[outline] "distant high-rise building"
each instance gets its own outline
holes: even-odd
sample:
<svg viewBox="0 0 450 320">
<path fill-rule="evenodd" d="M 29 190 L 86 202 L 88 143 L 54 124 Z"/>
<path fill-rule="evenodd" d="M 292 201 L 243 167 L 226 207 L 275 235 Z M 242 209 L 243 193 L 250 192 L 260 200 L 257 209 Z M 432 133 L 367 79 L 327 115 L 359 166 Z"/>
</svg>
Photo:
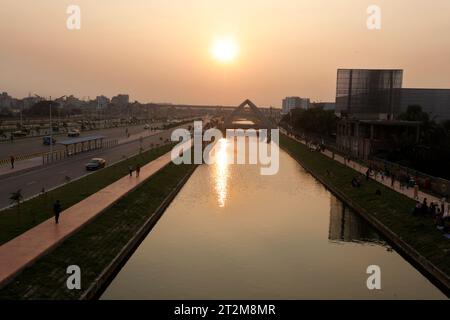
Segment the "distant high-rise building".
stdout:
<svg viewBox="0 0 450 320">
<path fill-rule="evenodd" d="M 105 109 L 108 105 L 110 101 L 111 100 L 107 97 L 102 95 L 96 97 L 97 109 Z"/>
<path fill-rule="evenodd" d="M 9 96 L 7 92 L 4 92 L 0 94 L 0 107 L 11 108 L 13 107 L 13 98 L 10 96 Z"/>
<path fill-rule="evenodd" d="M 116 96 L 115 96 L 111 99 L 111 103 L 116 105 L 119 106 L 124 107 L 128 105 L 129 103 L 129 95 L 125 94 L 120 94 Z"/>
<path fill-rule="evenodd" d="M 72 107 L 76 107 L 78 108 L 83 106 L 84 103 L 85 102 L 72 95 L 68 96 L 67 96 L 65 101 L 65 105 Z"/>
<path fill-rule="evenodd" d="M 403 70 L 369 69 L 338 69 L 337 74 L 336 103 L 336 113 L 340 116 L 348 118 L 370 120 L 385 120 L 394 119 L 396 115 L 400 112 L 400 92 L 399 90 L 402 86 Z"/>
<path fill-rule="evenodd" d="M 310 105 L 310 100 L 309 98 L 291 97 L 287 97 L 283 99 L 282 104 L 282 114 L 288 114 L 291 110 L 300 108 L 303 109 L 309 109 Z"/>
<path fill-rule="evenodd" d="M 22 99 L 22 104 L 24 109 L 27 109 L 31 107 L 37 103 L 42 100 L 42 98 L 34 96 L 30 96 Z"/>
</svg>

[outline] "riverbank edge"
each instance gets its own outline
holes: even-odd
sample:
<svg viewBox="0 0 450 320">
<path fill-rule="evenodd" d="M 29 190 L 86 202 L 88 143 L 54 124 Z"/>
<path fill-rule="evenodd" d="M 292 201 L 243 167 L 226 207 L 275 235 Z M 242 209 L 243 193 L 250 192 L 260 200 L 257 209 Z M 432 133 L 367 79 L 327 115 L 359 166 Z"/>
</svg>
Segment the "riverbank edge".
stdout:
<svg viewBox="0 0 450 320">
<path fill-rule="evenodd" d="M 286 152 L 295 160 L 310 174 L 326 187 L 330 191 L 348 206 L 368 222 L 388 240 L 392 243 L 397 251 L 408 258 L 421 272 L 426 274 L 431 281 L 442 290 L 444 294 L 450 297 L 450 277 L 406 242 L 397 234 L 392 231 L 384 224 L 365 209 L 350 199 L 342 192 L 329 183 L 312 168 L 299 158 L 285 146 L 280 143 L 280 147 Z M 302 146 L 300 143 L 285 135 L 282 136 Z"/>
<path fill-rule="evenodd" d="M 168 196 L 164 199 L 158 207 L 136 233 L 120 251 L 111 262 L 89 286 L 87 290 L 80 296 L 79 300 L 90 300 L 99 299 L 100 297 L 119 272 L 153 228 L 162 216 L 166 210 L 195 171 L 198 165 L 194 165 L 192 169 L 184 176 L 170 192 Z M 166 165 L 163 169 L 167 167 Z"/>
</svg>

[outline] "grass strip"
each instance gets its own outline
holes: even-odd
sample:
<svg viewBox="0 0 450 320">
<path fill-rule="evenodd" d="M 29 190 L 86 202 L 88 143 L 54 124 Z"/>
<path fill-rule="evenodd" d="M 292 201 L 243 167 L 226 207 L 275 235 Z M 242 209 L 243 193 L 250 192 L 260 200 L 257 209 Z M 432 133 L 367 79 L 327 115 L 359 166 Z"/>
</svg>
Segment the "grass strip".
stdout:
<svg viewBox="0 0 450 320">
<path fill-rule="evenodd" d="M 170 163 L 122 199 L 99 215 L 91 222 L 65 241 L 57 248 L 18 275 L 13 281 L 0 290 L 0 299 L 78 299 L 89 286 L 111 262 L 121 250 L 136 233 L 183 178 L 193 170 L 196 165 L 175 165 Z M 82 282 L 82 290 L 68 290 L 66 284 L 67 277 L 66 268 L 70 265 L 77 265 L 81 268 Z"/>
<path fill-rule="evenodd" d="M 172 149 L 173 144 L 169 144 L 163 146 L 157 147 L 119 162 L 100 170 L 74 181 L 68 183 L 50 191 L 43 193 L 37 197 L 31 199 L 20 204 L 20 208 L 13 207 L 0 212 L 0 245 L 3 244 L 53 216 L 52 206 L 55 200 L 60 199 L 63 211 L 114 182 L 126 175 L 128 172 L 128 166 L 139 164 L 142 166 L 168 152 Z M 3 195 L 8 197 L 11 195 Z"/>
<path fill-rule="evenodd" d="M 411 211 L 415 204 L 415 201 L 373 180 L 366 181 L 364 177 L 355 171 L 317 152 L 312 152 L 304 145 L 284 135 L 280 135 L 280 146 L 288 151 L 295 158 L 305 165 L 323 180 L 347 196 L 352 202 L 357 204 L 371 214 L 399 237 L 446 274 L 450 275 L 450 240 L 446 239 L 436 228 L 432 219 L 428 216 L 413 215 Z M 353 177 L 361 176 L 362 186 L 358 188 L 354 188 L 351 183 Z M 377 190 L 381 190 L 381 196 L 376 195 Z"/>
</svg>

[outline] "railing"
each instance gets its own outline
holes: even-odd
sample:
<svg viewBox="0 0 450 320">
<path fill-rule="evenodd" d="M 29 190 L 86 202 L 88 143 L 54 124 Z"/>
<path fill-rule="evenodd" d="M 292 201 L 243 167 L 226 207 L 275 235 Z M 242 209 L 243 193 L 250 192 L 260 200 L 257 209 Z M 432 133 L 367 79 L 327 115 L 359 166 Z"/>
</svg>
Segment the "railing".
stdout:
<svg viewBox="0 0 450 320">
<path fill-rule="evenodd" d="M 43 165 L 51 163 L 73 156 L 77 154 L 96 150 L 100 149 L 104 149 L 111 148 L 119 144 L 117 139 L 113 139 L 111 140 L 107 140 L 103 141 L 100 147 L 96 148 L 88 148 L 82 149 L 82 150 L 75 153 L 69 153 L 65 151 L 67 150 L 59 150 L 53 151 L 51 154 L 50 152 L 42 154 L 42 163 Z"/>
<path fill-rule="evenodd" d="M 445 179 L 433 176 L 427 174 L 411 168 L 376 157 L 371 156 L 367 162 L 374 168 L 379 170 L 388 171 L 395 174 L 396 178 L 401 181 L 402 180 L 407 182 L 408 178 L 412 179 L 424 190 L 429 190 L 438 195 L 444 197 L 448 197 L 450 193 L 450 181 Z"/>
<path fill-rule="evenodd" d="M 24 160 L 28 160 L 34 158 L 36 158 L 42 156 L 43 153 L 41 152 L 39 153 L 35 153 L 19 155 L 14 157 L 15 162 Z M 5 159 L 0 159 L 0 166 L 3 166 L 10 165 L 10 162 L 11 163 L 9 158 Z"/>
</svg>

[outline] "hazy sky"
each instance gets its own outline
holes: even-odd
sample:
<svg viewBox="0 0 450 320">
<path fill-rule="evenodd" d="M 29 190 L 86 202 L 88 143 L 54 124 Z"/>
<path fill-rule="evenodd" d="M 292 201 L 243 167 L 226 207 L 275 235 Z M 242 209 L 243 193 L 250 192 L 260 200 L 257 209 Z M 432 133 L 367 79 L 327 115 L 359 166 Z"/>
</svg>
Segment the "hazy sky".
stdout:
<svg viewBox="0 0 450 320">
<path fill-rule="evenodd" d="M 161 102 L 236 105 L 248 97 L 258 104 L 279 106 L 283 97 L 289 95 L 309 97 L 314 100 L 335 100 L 336 68 L 403 68 L 405 87 L 433 87 L 450 88 L 450 0 L 444 0 L 253 0 L 38 0 L 0 0 L 0 91 L 6 91 L 16 97 L 23 97 L 29 93 L 55 97 L 67 94 L 92 98 L 100 94 L 110 96 L 120 93 L 130 93 L 131 99 L 143 102 Z M 215 38 L 233 37 L 238 45 L 239 53 L 235 61 L 224 65 L 211 56 L 211 47 Z M 367 30 L 367 7 L 372 4 L 380 6 L 382 13 L 382 28 L 378 31 Z M 81 30 L 66 29 L 67 7 L 73 3 L 81 7 Z"/>
</svg>

